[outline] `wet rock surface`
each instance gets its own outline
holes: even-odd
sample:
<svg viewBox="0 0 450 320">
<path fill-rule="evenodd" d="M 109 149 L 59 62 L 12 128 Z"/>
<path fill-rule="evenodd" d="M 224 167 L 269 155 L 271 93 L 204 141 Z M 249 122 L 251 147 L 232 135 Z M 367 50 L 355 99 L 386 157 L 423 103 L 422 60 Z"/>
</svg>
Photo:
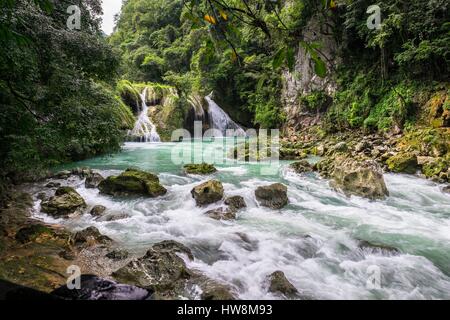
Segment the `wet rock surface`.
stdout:
<svg viewBox="0 0 450 320">
<path fill-rule="evenodd" d="M 65 300 L 149 300 L 152 296 L 152 291 L 148 289 L 145 289 L 130 285 L 120 284 L 110 280 L 103 279 L 93 275 L 82 275 L 80 281 L 80 289 L 70 289 L 65 285 L 51 292 L 52 295 Z"/>
<path fill-rule="evenodd" d="M 191 192 L 192 197 L 195 199 L 197 206 L 205 206 L 222 200 L 224 194 L 224 190 L 221 182 L 216 180 L 210 180 L 192 189 Z"/>
<path fill-rule="evenodd" d="M 292 169 L 298 174 L 307 173 L 307 172 L 311 172 L 313 171 L 313 167 L 308 161 L 304 160 L 297 162 L 291 164 L 290 167 Z"/>
<path fill-rule="evenodd" d="M 185 173 L 190 174 L 194 174 L 205 175 L 215 173 L 217 170 L 213 165 L 205 163 L 200 163 L 202 164 L 189 164 L 184 166 Z"/>
<path fill-rule="evenodd" d="M 206 212 L 205 211 L 205 215 L 206 215 L 213 219 L 218 220 L 233 220 L 236 218 L 236 214 L 235 211 L 234 211 L 229 208 L 219 207 L 220 208 L 213 209 Z"/>
<path fill-rule="evenodd" d="M 287 192 L 287 188 L 284 184 L 277 183 L 267 186 L 258 187 L 255 192 L 256 198 L 261 205 L 267 207 L 274 209 L 280 209 L 287 205 L 288 201 Z"/>
<path fill-rule="evenodd" d="M 236 212 L 242 209 L 247 207 L 247 206 L 243 197 L 241 196 L 232 196 L 227 198 L 226 198 L 224 202 L 229 208 L 232 212 Z"/>
<path fill-rule="evenodd" d="M 99 244 L 108 243 L 112 242 L 112 239 L 106 236 L 101 234 L 99 230 L 95 227 L 91 226 L 83 230 L 76 232 L 72 238 L 72 242 L 76 245 L 86 245 L 90 246 L 95 244 Z"/>
<path fill-rule="evenodd" d="M 269 291 L 273 293 L 277 293 L 282 294 L 287 296 L 291 296 L 295 295 L 299 292 L 298 291 L 288 280 L 285 275 L 282 271 L 276 271 L 274 272 L 268 276 L 269 286 Z"/>
<path fill-rule="evenodd" d="M 104 177 L 100 174 L 96 172 L 93 172 L 86 177 L 85 183 L 85 187 L 88 188 L 97 188 L 100 183 L 104 180 Z"/>
<path fill-rule="evenodd" d="M 59 187 L 56 191 L 54 196 L 49 199 L 42 202 L 41 205 L 41 210 L 46 213 L 55 216 L 67 216 L 73 214 L 80 213 L 86 206 L 84 199 L 71 187 Z"/>
<path fill-rule="evenodd" d="M 136 195 L 152 197 L 156 197 L 161 196 L 167 193 L 167 190 L 161 185 L 157 176 L 151 173 L 135 169 L 129 169 L 117 176 L 111 176 L 100 182 L 98 187 L 102 193 L 115 196 L 125 196 Z"/>
</svg>

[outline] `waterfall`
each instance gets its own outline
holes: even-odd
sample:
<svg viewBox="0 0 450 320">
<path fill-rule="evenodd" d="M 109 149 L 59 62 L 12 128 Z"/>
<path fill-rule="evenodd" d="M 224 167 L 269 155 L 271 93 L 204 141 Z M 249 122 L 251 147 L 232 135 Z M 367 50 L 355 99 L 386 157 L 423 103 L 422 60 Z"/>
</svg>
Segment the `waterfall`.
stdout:
<svg viewBox="0 0 450 320">
<path fill-rule="evenodd" d="M 211 95 L 205 97 L 208 104 L 208 114 L 210 129 L 216 129 L 220 131 L 224 137 L 227 129 L 234 129 L 235 131 L 234 136 L 245 136 L 246 134 L 244 130 L 230 118 L 226 112 L 221 108 L 217 104 L 212 98 Z"/>
<path fill-rule="evenodd" d="M 157 132 L 156 127 L 149 118 L 148 113 L 148 107 L 146 101 L 147 96 L 148 88 L 145 88 L 141 94 L 142 103 L 140 113 L 133 129 L 128 134 L 133 137 L 138 138 L 140 142 L 161 142 L 160 137 Z"/>
</svg>

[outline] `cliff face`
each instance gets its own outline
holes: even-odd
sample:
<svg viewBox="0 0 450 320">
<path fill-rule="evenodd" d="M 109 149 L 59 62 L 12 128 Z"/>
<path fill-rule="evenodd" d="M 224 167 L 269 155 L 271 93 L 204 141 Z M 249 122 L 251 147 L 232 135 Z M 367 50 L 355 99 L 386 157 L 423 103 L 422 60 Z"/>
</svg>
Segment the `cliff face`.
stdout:
<svg viewBox="0 0 450 320">
<path fill-rule="evenodd" d="M 296 58 L 295 69 L 293 72 L 283 71 L 282 78 L 283 85 L 282 92 L 282 101 L 287 118 L 285 124 L 284 129 L 299 129 L 303 127 L 315 124 L 320 120 L 320 112 L 308 110 L 302 103 L 302 97 L 306 96 L 314 92 L 322 92 L 329 96 L 333 95 L 337 88 L 336 82 L 333 78 L 333 71 L 336 67 L 338 63 L 337 53 L 338 45 L 332 34 L 331 27 L 324 27 L 324 24 L 313 18 L 308 24 L 303 33 L 304 39 L 308 41 L 320 44 L 320 58 L 327 63 L 327 76 L 324 78 L 317 76 L 314 71 L 314 63 L 310 58 L 309 53 L 302 47 L 298 47 Z"/>
</svg>

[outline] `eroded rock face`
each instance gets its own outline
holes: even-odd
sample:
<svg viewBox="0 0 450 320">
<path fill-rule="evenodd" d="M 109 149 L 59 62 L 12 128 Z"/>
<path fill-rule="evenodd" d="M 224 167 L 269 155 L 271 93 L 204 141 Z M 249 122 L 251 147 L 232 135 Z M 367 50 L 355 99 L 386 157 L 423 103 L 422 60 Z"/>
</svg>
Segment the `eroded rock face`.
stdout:
<svg viewBox="0 0 450 320">
<path fill-rule="evenodd" d="M 135 169 L 129 169 L 117 176 L 111 176 L 100 182 L 98 187 L 102 193 L 115 196 L 123 196 L 138 195 L 152 197 L 157 197 L 166 194 L 167 190 L 161 185 L 157 176 L 151 173 Z"/>
<path fill-rule="evenodd" d="M 196 187 L 191 190 L 192 197 L 195 199 L 197 206 L 203 206 L 214 203 L 220 201 L 223 197 L 224 191 L 222 183 L 216 180 L 210 180 Z"/>
<path fill-rule="evenodd" d="M 130 285 L 119 284 L 115 282 L 97 277 L 93 275 L 81 275 L 81 288 L 77 289 L 71 290 L 65 285 L 51 292 L 52 295 L 65 300 L 147 300 L 151 298 L 152 292 L 151 290 L 145 289 Z"/>
<path fill-rule="evenodd" d="M 189 164 L 184 166 L 184 169 L 187 174 L 194 174 L 205 175 L 213 173 L 217 171 L 217 170 L 213 165 L 205 163 L 200 163 L 202 164 Z"/>
<path fill-rule="evenodd" d="M 255 190 L 255 195 L 259 203 L 264 206 L 274 209 L 278 209 L 282 208 L 287 205 L 288 201 L 287 192 L 287 188 L 284 184 L 276 183 L 271 185 L 267 186 L 258 187 L 256 191 Z"/>
<path fill-rule="evenodd" d="M 82 209 L 86 208 L 86 204 L 84 200 L 73 188 L 69 187 L 59 187 L 56 191 L 54 196 L 49 199 L 42 202 L 41 205 L 41 210 L 46 213 L 57 217 L 62 216 L 66 216 L 80 212 Z"/>
<path fill-rule="evenodd" d="M 93 173 L 87 176 L 85 182 L 85 187 L 88 188 L 97 188 L 100 183 L 104 180 L 104 177 L 98 173 L 97 172 L 93 172 Z"/>
<path fill-rule="evenodd" d="M 153 290 L 161 295 L 170 294 L 174 291 L 181 291 L 184 287 L 185 281 L 191 277 L 191 273 L 187 268 L 185 263 L 179 254 L 186 254 L 189 259 L 193 259 L 191 251 L 183 245 L 174 241 L 163 241 L 152 246 L 143 257 L 131 261 L 125 266 L 113 273 L 113 277 L 119 281 L 124 283 L 136 285 L 145 288 Z"/>
<path fill-rule="evenodd" d="M 274 272 L 268 276 L 269 283 L 270 283 L 269 287 L 269 291 L 273 293 L 280 293 L 287 296 L 291 296 L 297 294 L 298 290 L 289 282 L 285 275 L 282 271 L 276 271 Z"/>
<path fill-rule="evenodd" d="M 375 161 L 371 160 L 358 161 L 351 158 L 337 157 L 334 162 L 334 169 L 331 173 L 331 178 L 333 179 L 332 186 L 342 191 L 348 195 L 355 195 L 365 197 L 371 199 L 382 199 L 389 195 L 383 176 L 381 168 Z"/>
</svg>

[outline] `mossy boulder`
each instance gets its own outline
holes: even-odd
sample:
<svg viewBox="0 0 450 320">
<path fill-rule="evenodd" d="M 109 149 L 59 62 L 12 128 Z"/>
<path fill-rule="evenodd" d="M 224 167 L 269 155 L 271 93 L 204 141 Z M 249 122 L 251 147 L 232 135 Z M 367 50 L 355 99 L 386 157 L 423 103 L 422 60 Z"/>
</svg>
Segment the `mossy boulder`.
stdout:
<svg viewBox="0 0 450 320">
<path fill-rule="evenodd" d="M 203 206 L 211 204 L 219 201 L 223 198 L 224 192 L 223 186 L 221 182 L 216 180 L 210 180 L 196 187 L 191 190 L 192 197 L 195 199 L 197 206 Z"/>
<path fill-rule="evenodd" d="M 269 291 L 273 293 L 280 293 L 286 296 L 290 296 L 294 295 L 298 293 L 298 291 L 288 280 L 285 275 L 282 271 L 276 271 L 274 272 L 268 276 L 269 286 Z"/>
<path fill-rule="evenodd" d="M 274 209 L 280 209 L 287 205 L 288 201 L 287 192 L 287 187 L 280 183 L 276 183 L 271 185 L 258 187 L 255 193 L 256 198 L 261 205 L 267 207 Z"/>
<path fill-rule="evenodd" d="M 402 152 L 393 156 L 386 161 L 388 168 L 393 172 L 400 173 L 404 173 L 415 174 L 419 170 L 419 166 L 417 160 L 417 155 L 411 152 Z"/>
<path fill-rule="evenodd" d="M 359 161 L 349 157 L 337 157 L 334 161 L 334 168 L 331 174 L 331 178 L 333 179 L 332 186 L 342 191 L 347 195 L 354 195 L 372 199 L 382 199 L 389 195 L 380 166 L 374 160 L 367 160 Z"/>
<path fill-rule="evenodd" d="M 56 191 L 54 196 L 49 199 L 42 202 L 41 205 L 41 210 L 46 213 L 57 217 L 62 216 L 67 216 L 72 214 L 79 213 L 82 209 L 86 208 L 86 204 L 83 198 L 71 187 L 59 187 Z"/>
<path fill-rule="evenodd" d="M 187 174 L 195 174 L 204 175 L 213 173 L 217 171 L 217 170 L 213 165 L 205 163 L 200 163 L 202 164 L 189 164 L 184 166 L 184 169 Z"/>
<path fill-rule="evenodd" d="M 167 190 L 161 185 L 157 176 L 151 173 L 135 169 L 129 169 L 117 176 L 111 176 L 100 182 L 98 187 L 101 192 L 102 193 L 115 196 L 125 196 L 136 195 L 152 197 L 157 197 L 166 194 Z"/>
</svg>

